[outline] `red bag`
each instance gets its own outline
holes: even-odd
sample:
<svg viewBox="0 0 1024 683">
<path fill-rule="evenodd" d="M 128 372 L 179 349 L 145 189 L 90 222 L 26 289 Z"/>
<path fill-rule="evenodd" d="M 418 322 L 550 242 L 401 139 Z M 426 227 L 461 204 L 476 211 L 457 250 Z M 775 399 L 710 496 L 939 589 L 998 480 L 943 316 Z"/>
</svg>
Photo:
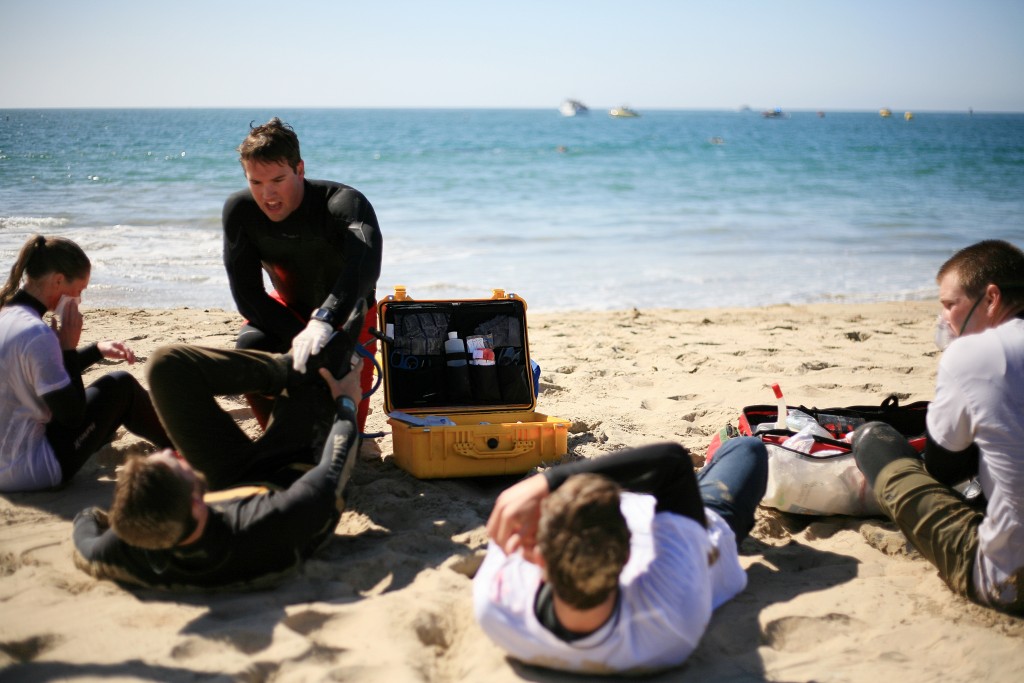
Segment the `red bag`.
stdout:
<svg viewBox="0 0 1024 683">
<path fill-rule="evenodd" d="M 889 424 L 906 437 L 915 450 L 922 452 L 924 448 L 925 419 L 928 405 L 928 401 L 918 401 L 904 406 L 900 406 L 898 397 L 893 394 L 888 397 L 878 406 L 856 406 L 820 409 L 803 406 L 786 406 L 791 410 L 799 410 L 815 418 L 817 422 L 831 433 L 834 438 L 815 436 L 815 445 L 811 452 L 838 449 L 850 452 L 850 444 L 842 439 L 861 424 L 871 421 L 879 421 Z M 709 463 L 722 442 L 734 437 L 758 435 L 767 443 L 780 444 L 796 432 L 790 429 L 762 428 L 758 431 L 759 425 L 775 424 L 778 418 L 778 407 L 774 405 L 752 405 L 742 409 L 738 419 L 738 427 L 728 424 L 711 439 L 705 459 Z"/>
</svg>

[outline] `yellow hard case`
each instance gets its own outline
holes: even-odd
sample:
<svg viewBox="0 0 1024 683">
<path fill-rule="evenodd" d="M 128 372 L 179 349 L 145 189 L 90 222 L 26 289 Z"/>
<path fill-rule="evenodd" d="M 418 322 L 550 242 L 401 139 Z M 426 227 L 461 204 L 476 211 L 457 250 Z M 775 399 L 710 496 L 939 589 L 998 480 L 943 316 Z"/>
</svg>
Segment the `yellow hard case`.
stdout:
<svg viewBox="0 0 1024 683">
<path fill-rule="evenodd" d="M 395 293 L 378 301 L 378 328 L 393 340 L 382 344 L 380 355 L 383 376 L 384 402 L 392 432 L 395 463 L 418 478 L 436 478 L 522 474 L 539 464 L 558 462 L 566 452 L 569 421 L 537 412 L 527 333 L 525 300 L 496 288 L 490 298 L 453 300 L 415 300 L 409 297 L 404 286 L 395 286 Z M 499 378 L 500 400 L 484 391 L 481 399 L 474 383 L 473 399 L 454 395 L 453 382 L 444 356 L 444 342 L 452 330 L 462 339 L 479 334 L 489 334 L 497 356 L 493 375 Z M 395 411 L 434 422 L 445 417 L 455 425 L 416 425 L 392 416 Z M 474 372 L 488 368 L 471 368 Z"/>
</svg>

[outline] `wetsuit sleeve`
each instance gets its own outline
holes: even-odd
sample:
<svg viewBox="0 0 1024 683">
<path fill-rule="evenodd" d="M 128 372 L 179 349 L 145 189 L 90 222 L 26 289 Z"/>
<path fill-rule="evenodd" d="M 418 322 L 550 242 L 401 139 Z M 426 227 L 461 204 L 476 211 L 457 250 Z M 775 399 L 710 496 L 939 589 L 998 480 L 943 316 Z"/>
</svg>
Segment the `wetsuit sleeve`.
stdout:
<svg viewBox="0 0 1024 683">
<path fill-rule="evenodd" d="M 554 491 L 572 475 L 586 472 L 600 474 L 611 479 L 628 491 L 651 494 L 656 498 L 656 512 L 669 512 L 686 516 L 706 526 L 704 509 L 691 459 L 685 448 L 676 443 L 662 443 L 618 452 L 607 456 L 579 461 L 571 464 L 548 469 L 544 473 L 550 490 Z"/>
<path fill-rule="evenodd" d="M 147 551 L 133 548 L 120 540 L 109 527 L 106 512 L 98 508 L 94 507 L 83 510 L 75 518 L 73 524 L 73 540 L 75 548 L 73 559 L 75 566 L 97 579 L 106 579 L 140 586 L 155 587 L 163 583 L 159 574 L 147 560 Z"/>
<path fill-rule="evenodd" d="M 71 382 L 63 388 L 43 395 L 43 399 L 50 410 L 54 421 L 63 426 L 73 427 L 81 423 L 84 417 L 86 408 L 86 395 L 81 370 L 96 362 L 102 357 L 96 344 L 91 344 L 78 350 L 67 350 L 62 352 L 63 364 Z"/>
<path fill-rule="evenodd" d="M 100 548 L 104 545 L 100 541 L 109 530 L 105 513 L 98 508 L 93 507 L 83 510 L 76 515 L 73 524 L 73 539 L 76 551 L 86 562 L 93 562 L 101 556 Z"/>
<path fill-rule="evenodd" d="M 344 501 L 342 496 L 358 455 L 359 443 L 354 411 L 338 404 L 338 416 L 326 441 L 318 465 L 301 477 L 285 491 L 256 496 L 233 508 L 223 511 L 232 518 L 231 524 L 245 540 L 240 542 L 248 547 L 258 547 L 263 555 L 273 547 L 277 555 L 294 559 L 308 557 L 331 536 L 338 522 Z M 281 550 L 286 545 L 289 552 Z"/>
<path fill-rule="evenodd" d="M 73 522 L 74 562 L 77 567 L 97 579 L 109 579 L 145 585 L 146 581 L 135 574 L 131 558 L 125 552 L 125 546 L 109 527 L 106 514 L 103 510 L 93 507 L 84 510 L 77 514 Z"/>
<path fill-rule="evenodd" d="M 224 206 L 222 220 L 224 233 L 223 258 L 231 292 L 239 312 L 244 318 L 265 332 L 280 337 L 282 342 L 288 342 L 304 328 L 304 322 L 285 306 L 268 295 L 264 284 L 262 260 L 256 247 L 245 233 L 246 221 L 261 220 L 252 213 L 260 209 L 248 205 L 246 193 L 238 193 L 227 200 Z"/>
<path fill-rule="evenodd" d="M 359 435 L 356 426 L 355 404 L 341 396 L 336 402 L 336 418 L 322 450 L 320 464 L 305 476 L 313 475 L 329 487 L 335 498 L 341 498 L 350 476 L 359 447 Z"/>
<path fill-rule="evenodd" d="M 82 371 L 90 367 L 102 359 L 102 354 L 99 350 L 98 343 L 93 343 L 82 347 L 76 351 L 79 371 Z"/>
<path fill-rule="evenodd" d="M 354 190 L 346 190 L 331 197 L 328 208 L 336 229 L 340 231 L 343 242 L 344 262 L 330 293 L 320 307 L 333 312 L 337 325 L 349 321 L 360 302 L 368 300 L 373 296 L 380 273 L 382 256 L 382 238 L 375 212 L 367 199 Z M 351 335 L 354 330 L 345 328 Z"/>
</svg>

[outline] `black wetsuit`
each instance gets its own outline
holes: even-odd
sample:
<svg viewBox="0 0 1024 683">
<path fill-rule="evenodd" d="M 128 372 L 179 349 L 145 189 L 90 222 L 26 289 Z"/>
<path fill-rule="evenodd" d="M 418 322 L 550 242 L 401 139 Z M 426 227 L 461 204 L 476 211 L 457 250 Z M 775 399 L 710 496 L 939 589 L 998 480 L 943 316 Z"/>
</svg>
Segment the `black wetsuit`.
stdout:
<svg viewBox="0 0 1024 683">
<path fill-rule="evenodd" d="M 293 571 L 331 537 L 340 517 L 339 503 L 358 452 L 358 440 L 354 428 L 355 413 L 338 401 L 338 416 L 323 451 L 320 463 L 285 490 L 251 495 L 241 499 L 210 506 L 209 516 L 201 537 L 195 542 L 165 550 L 147 550 L 128 545 L 106 526 L 104 514 L 96 508 L 85 509 L 74 519 L 75 564 L 95 577 L 161 589 L 259 588 L 271 585 Z"/>
<path fill-rule="evenodd" d="M 372 306 L 381 265 L 382 241 L 376 215 L 369 201 L 358 191 L 343 184 L 320 180 L 305 180 L 303 200 L 299 207 L 282 222 L 273 222 L 263 212 L 247 189 L 230 196 L 223 208 L 224 261 L 233 297 L 240 313 L 253 326 L 277 341 L 276 348 L 246 347 L 278 352 L 287 351 L 294 336 L 301 332 L 314 309 L 325 308 L 333 312 L 339 324 L 346 321 L 360 299 Z M 287 304 L 283 305 L 268 295 L 264 286 L 262 269 L 266 270 L 273 286 Z"/>
</svg>

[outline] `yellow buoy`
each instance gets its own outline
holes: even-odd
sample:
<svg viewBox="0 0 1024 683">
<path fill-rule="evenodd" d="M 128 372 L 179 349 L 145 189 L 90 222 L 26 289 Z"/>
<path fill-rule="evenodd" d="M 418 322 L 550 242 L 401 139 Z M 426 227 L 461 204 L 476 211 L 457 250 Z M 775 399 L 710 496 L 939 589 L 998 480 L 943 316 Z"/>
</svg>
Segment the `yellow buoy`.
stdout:
<svg viewBox="0 0 1024 683">
<path fill-rule="evenodd" d="M 909 121 L 913 119 L 914 116 L 913 113 L 908 111 L 909 112 L 905 112 L 904 116 L 905 120 Z"/>
</svg>

